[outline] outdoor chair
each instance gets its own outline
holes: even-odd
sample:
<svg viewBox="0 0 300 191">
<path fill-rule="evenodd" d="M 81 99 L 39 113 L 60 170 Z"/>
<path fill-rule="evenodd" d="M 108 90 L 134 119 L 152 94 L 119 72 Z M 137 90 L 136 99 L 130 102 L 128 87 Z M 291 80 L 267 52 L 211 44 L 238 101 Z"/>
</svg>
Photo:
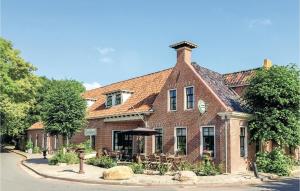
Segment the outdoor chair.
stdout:
<svg viewBox="0 0 300 191">
<path fill-rule="evenodd" d="M 156 154 L 151 154 L 151 156 L 150 154 L 148 158 L 149 160 L 149 167 L 152 168 L 156 168 L 159 164 L 160 163 L 159 158 Z"/>
<path fill-rule="evenodd" d="M 143 154 L 141 154 L 140 157 L 142 163 L 144 163 L 148 162 L 148 158 L 147 155 Z"/>
<path fill-rule="evenodd" d="M 103 148 L 102 153 L 103 151 L 103 156 L 109 156 L 109 152 L 107 148 Z"/>
<path fill-rule="evenodd" d="M 160 157 L 160 163 L 168 166 L 168 170 L 170 170 L 172 166 L 171 160 L 169 159 L 167 155 L 163 154 L 161 154 Z"/>
</svg>

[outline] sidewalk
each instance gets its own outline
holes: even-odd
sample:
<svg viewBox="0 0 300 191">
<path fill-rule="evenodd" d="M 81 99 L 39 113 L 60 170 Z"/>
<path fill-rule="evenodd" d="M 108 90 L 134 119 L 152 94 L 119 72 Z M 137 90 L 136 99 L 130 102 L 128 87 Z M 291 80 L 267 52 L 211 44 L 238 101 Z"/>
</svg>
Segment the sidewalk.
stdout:
<svg viewBox="0 0 300 191">
<path fill-rule="evenodd" d="M 115 181 L 102 179 L 102 173 L 106 169 L 90 165 L 84 164 L 84 168 L 85 174 L 78 174 L 79 166 L 78 164 L 74 165 L 60 166 L 52 166 L 48 165 L 48 160 L 42 158 L 42 154 L 35 154 L 29 155 L 25 153 L 18 151 L 12 151 L 24 155 L 28 158 L 22 162 L 23 165 L 29 168 L 34 171 L 38 174 L 44 177 L 51 178 L 73 181 L 89 183 L 98 184 L 107 184 L 130 185 L 183 185 L 208 184 L 258 184 L 262 183 L 260 179 L 255 178 L 251 172 L 248 172 L 236 174 L 223 175 L 211 176 L 198 176 L 196 180 L 192 181 L 180 182 L 173 180 L 173 176 L 169 175 L 159 176 L 161 175 L 146 175 L 136 174 L 128 180 L 121 180 Z"/>
</svg>

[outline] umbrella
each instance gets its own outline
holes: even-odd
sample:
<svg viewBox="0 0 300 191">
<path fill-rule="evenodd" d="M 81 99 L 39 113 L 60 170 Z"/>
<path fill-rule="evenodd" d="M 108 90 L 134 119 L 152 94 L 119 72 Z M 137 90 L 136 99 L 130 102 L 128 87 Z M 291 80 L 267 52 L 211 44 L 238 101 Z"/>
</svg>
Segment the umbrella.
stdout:
<svg viewBox="0 0 300 191">
<path fill-rule="evenodd" d="M 139 127 L 131 130 L 123 131 L 122 134 L 130 135 L 134 135 L 139 136 L 138 139 L 138 153 L 137 160 L 139 164 L 140 162 L 140 145 L 141 139 L 140 141 L 140 136 L 150 136 L 158 134 L 162 134 L 161 133 L 156 131 L 157 130 L 146 128 Z"/>
<path fill-rule="evenodd" d="M 162 134 L 157 131 L 153 129 L 138 127 L 140 128 L 136 128 L 131 130 L 123 131 L 122 134 L 131 135 L 146 136 L 150 136 L 158 134 Z"/>
</svg>

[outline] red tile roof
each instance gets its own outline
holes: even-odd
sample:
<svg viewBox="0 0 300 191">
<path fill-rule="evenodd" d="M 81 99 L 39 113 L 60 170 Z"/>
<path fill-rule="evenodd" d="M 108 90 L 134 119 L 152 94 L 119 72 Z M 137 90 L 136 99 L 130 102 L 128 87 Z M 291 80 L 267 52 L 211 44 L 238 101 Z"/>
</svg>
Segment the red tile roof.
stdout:
<svg viewBox="0 0 300 191">
<path fill-rule="evenodd" d="M 231 73 L 223 74 L 223 78 L 226 85 L 230 87 L 234 87 L 241 86 L 249 85 L 249 83 L 250 79 L 254 76 L 256 72 L 259 68 L 257 68 L 253 69 L 236 72 Z"/>
<path fill-rule="evenodd" d="M 35 123 L 30 127 L 26 130 L 32 130 L 43 129 L 44 127 L 42 122 L 37 122 Z"/>
<path fill-rule="evenodd" d="M 115 83 L 105 86 L 87 91 L 83 95 L 84 98 L 92 98 L 97 100 L 88 110 L 88 118 L 101 118 L 109 116 L 120 115 L 133 114 L 137 112 L 149 112 L 156 97 L 160 91 L 172 70 L 172 68 L 165 70 L 126 80 Z M 105 108 L 106 97 L 104 94 L 108 92 L 114 91 L 115 90 L 123 90 L 132 91 L 133 93 L 123 104 L 114 106 L 109 108 Z"/>
</svg>

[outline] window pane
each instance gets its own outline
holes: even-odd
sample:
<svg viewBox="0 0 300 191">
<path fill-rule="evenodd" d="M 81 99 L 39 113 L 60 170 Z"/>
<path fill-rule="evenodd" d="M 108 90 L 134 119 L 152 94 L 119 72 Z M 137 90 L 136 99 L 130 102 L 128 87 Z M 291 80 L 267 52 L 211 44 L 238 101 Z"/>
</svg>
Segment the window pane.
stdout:
<svg viewBox="0 0 300 191">
<path fill-rule="evenodd" d="M 162 134 L 156 134 L 155 137 L 155 153 L 162 153 Z M 154 129 L 157 131 L 161 133 L 162 133 L 162 129 Z"/>
<path fill-rule="evenodd" d="M 182 154 L 186 154 L 186 128 L 177 128 L 176 130 L 177 144 L 177 148 L 178 152 L 180 152 Z"/>
<path fill-rule="evenodd" d="M 214 128 L 212 127 L 203 127 L 203 151 L 208 151 L 212 152 L 212 156 L 214 156 Z"/>
<path fill-rule="evenodd" d="M 194 105 L 194 97 L 193 92 L 194 94 L 193 89 L 193 87 L 188 87 L 190 88 L 186 88 L 186 108 L 188 109 L 192 109 Z"/>
<path fill-rule="evenodd" d="M 169 93 L 169 97 L 170 101 L 169 99 L 170 104 L 170 108 L 168 109 L 172 110 L 176 110 L 176 90 L 170 90 Z"/>
<path fill-rule="evenodd" d="M 107 105 L 106 106 L 108 107 L 112 106 L 112 96 L 107 96 L 107 104 L 106 102 Z"/>
<path fill-rule="evenodd" d="M 245 129 L 246 128 L 242 127 L 240 129 L 240 156 L 243 157 L 245 156 Z"/>
<path fill-rule="evenodd" d="M 116 98 L 115 103 L 116 105 L 121 104 L 121 94 L 117 94 L 115 100 Z"/>
</svg>

